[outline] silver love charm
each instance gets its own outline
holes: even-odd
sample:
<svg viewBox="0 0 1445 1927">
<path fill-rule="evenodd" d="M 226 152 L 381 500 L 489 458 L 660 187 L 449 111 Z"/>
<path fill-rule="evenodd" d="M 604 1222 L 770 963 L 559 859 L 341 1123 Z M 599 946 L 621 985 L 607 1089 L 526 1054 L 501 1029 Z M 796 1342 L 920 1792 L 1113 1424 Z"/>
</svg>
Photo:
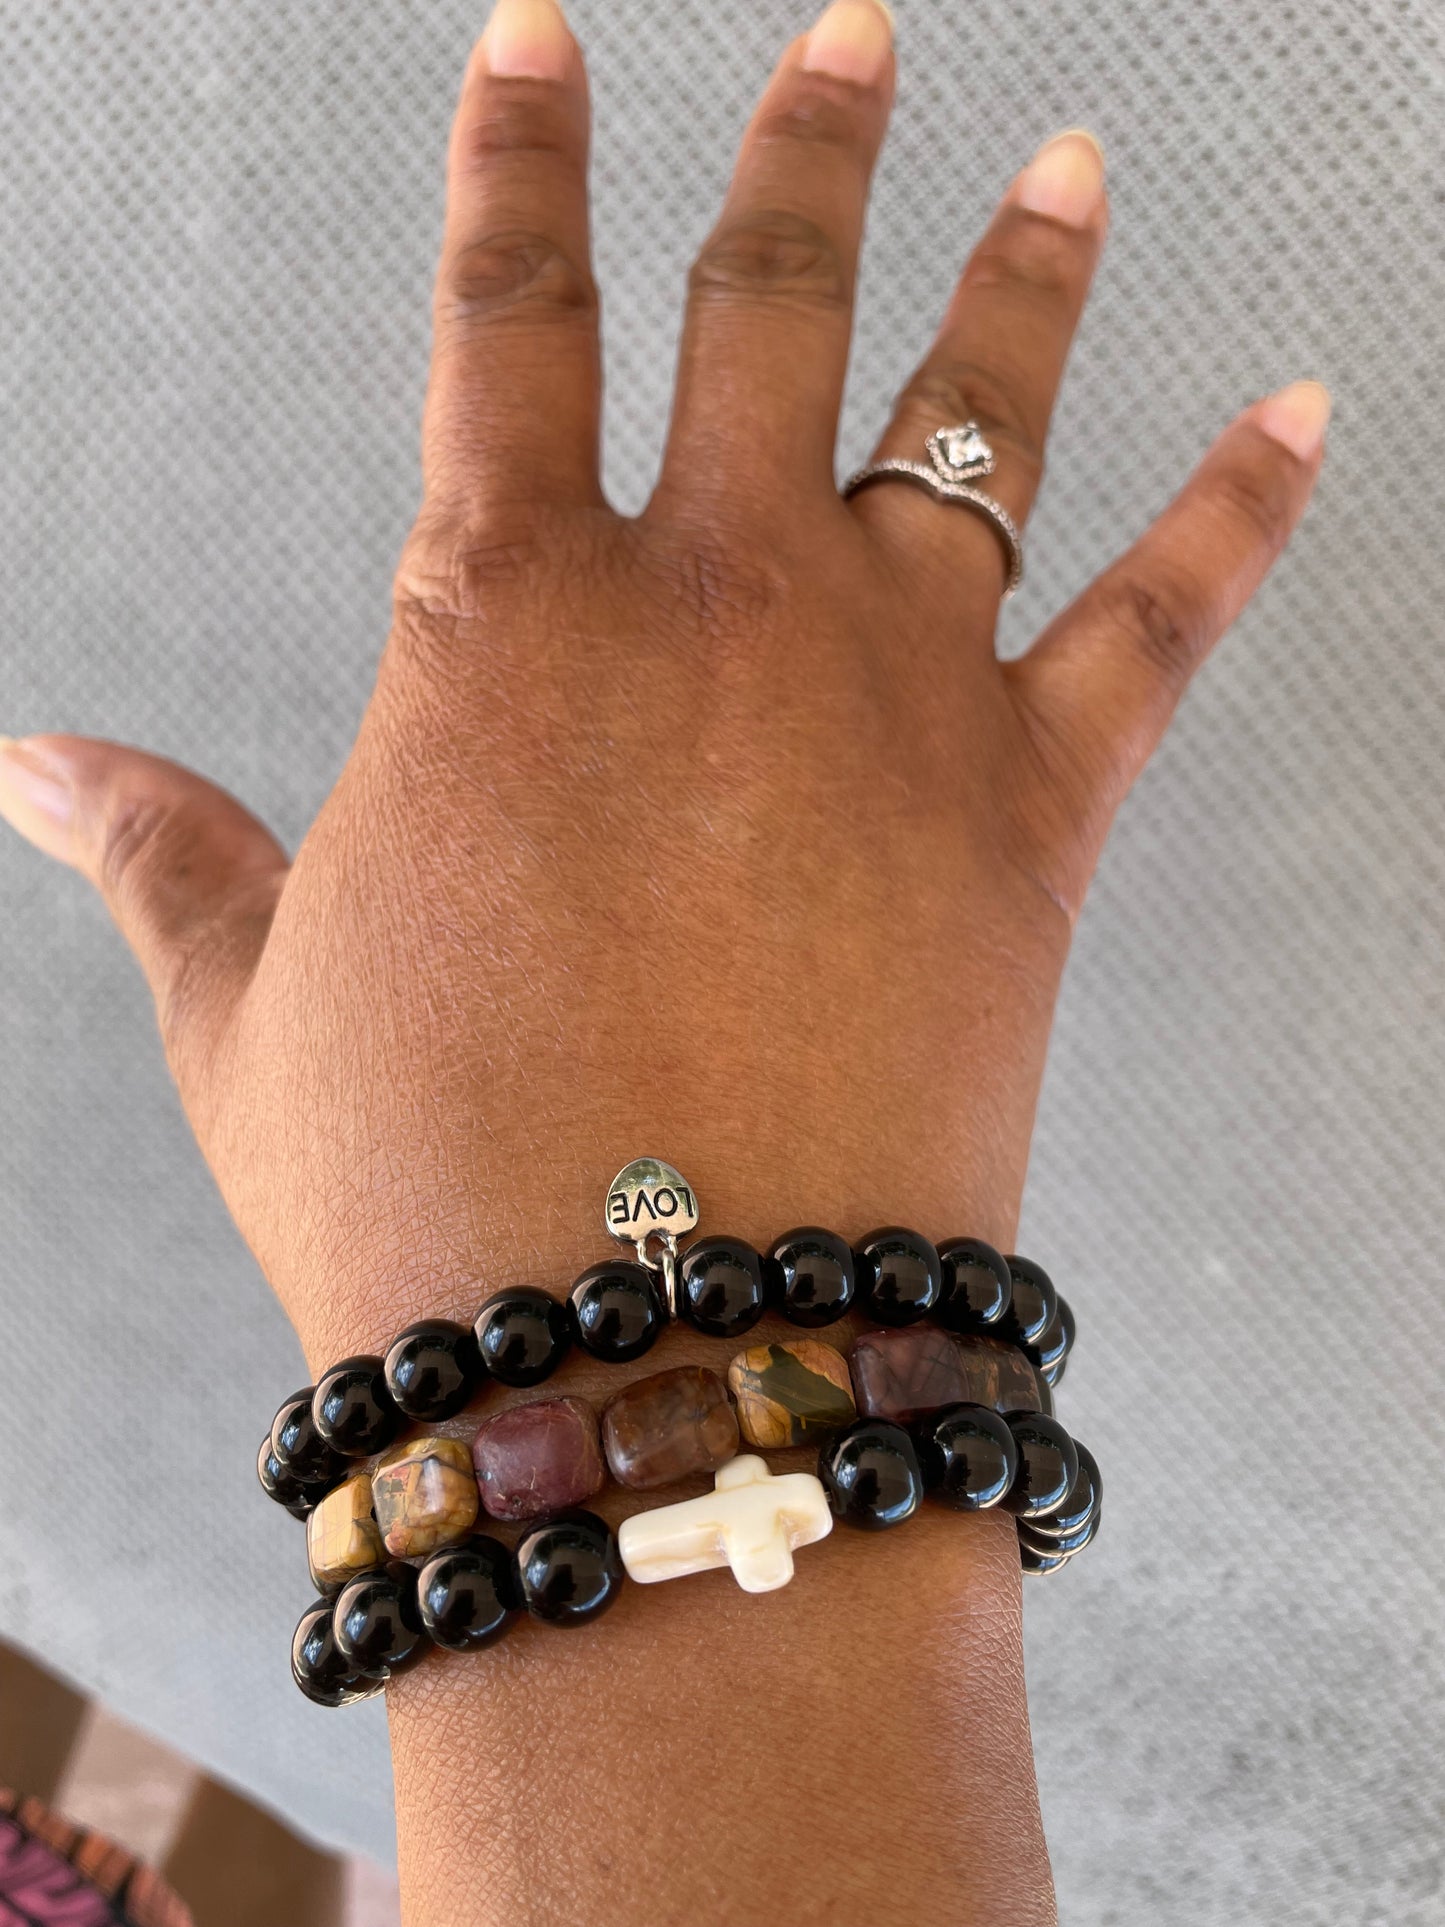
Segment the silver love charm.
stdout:
<svg viewBox="0 0 1445 1927">
<path fill-rule="evenodd" d="M 641 1263 L 664 1274 L 669 1312 L 677 1316 L 676 1252 L 678 1235 L 695 1229 L 699 1215 L 696 1195 L 677 1169 L 656 1158 L 639 1158 L 624 1167 L 609 1186 L 605 1209 L 606 1230 L 620 1242 L 633 1244 Z M 660 1256 L 653 1255 L 654 1240 L 661 1248 Z"/>
</svg>

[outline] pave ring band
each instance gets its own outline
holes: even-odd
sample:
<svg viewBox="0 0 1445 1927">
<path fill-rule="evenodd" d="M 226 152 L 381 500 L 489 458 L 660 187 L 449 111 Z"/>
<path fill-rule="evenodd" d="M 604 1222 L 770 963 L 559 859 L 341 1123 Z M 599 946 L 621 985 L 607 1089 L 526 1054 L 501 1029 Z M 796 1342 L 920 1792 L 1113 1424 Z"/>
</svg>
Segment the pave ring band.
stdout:
<svg viewBox="0 0 1445 1927">
<path fill-rule="evenodd" d="M 926 441 L 928 464 L 892 457 L 866 465 L 849 477 L 840 491 L 845 499 L 875 482 L 896 478 L 927 488 L 937 499 L 959 504 L 984 517 L 993 526 L 1004 552 L 1006 576 L 1004 596 L 1012 594 L 1023 578 L 1022 542 L 1016 523 L 997 500 L 972 484 L 995 469 L 994 452 L 975 422 L 970 421 L 959 426 L 938 428 Z"/>
</svg>

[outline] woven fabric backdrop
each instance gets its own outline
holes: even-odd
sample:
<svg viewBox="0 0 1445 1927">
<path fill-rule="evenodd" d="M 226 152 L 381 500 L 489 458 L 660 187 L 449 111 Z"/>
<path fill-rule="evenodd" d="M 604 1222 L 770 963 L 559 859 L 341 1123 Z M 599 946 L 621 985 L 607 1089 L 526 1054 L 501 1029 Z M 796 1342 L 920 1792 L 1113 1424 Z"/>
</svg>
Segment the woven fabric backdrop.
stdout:
<svg viewBox="0 0 1445 1927">
<path fill-rule="evenodd" d="M 1441 1175 L 1442 621 L 1445 599 L 1440 148 L 1445 70 L 1436 0 L 900 0 L 901 94 L 872 210 L 843 461 L 859 456 L 938 314 L 955 267 L 1007 178 L 1049 131 L 1085 121 L 1110 151 L 1115 232 L 1063 401 L 1010 649 L 1146 522 L 1237 404 L 1301 372 L 1329 381 L 1339 408 L 1323 488 L 1289 558 L 1204 677 L 1122 819 L 1080 932 L 1053 1046 L 1023 1237 L 1065 1279 L 1084 1331 L 1063 1408 L 1107 1468 L 1108 1529 L 1080 1567 L 1028 1589 L 1028 1643 L 1040 1779 L 1066 1922 L 1441 1923 L 1442 1893 Z M 412 511 L 444 137 L 477 12 L 460 0 L 0 0 L 1 729 L 109 732 L 184 759 L 233 787 L 295 843 L 344 761 L 384 638 L 391 566 Z M 262 1418 L 302 1374 L 297 1346 L 220 1206 L 173 1101 L 140 980 L 88 890 L 11 839 L 0 841 L 0 1220 L 5 1372 L 0 1626 L 130 1716 L 331 1840 L 386 1855 L 392 1839 L 383 1716 L 375 1704 L 333 1717 L 304 1705 L 285 1674 L 300 1579 L 298 1529 L 257 1496 L 251 1465 Z M 597 240 L 608 327 L 609 482 L 623 506 L 643 500 L 661 441 L 685 264 L 713 216 L 738 131 L 782 41 L 807 21 L 777 0 L 576 0 L 595 83 Z"/>
</svg>

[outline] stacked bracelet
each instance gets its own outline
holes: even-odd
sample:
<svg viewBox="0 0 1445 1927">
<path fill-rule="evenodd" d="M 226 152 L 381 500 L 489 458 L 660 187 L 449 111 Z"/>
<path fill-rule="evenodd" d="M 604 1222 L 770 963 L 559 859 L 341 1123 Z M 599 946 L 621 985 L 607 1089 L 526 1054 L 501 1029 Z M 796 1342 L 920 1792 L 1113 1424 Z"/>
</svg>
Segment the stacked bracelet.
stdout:
<svg viewBox="0 0 1445 1927">
<path fill-rule="evenodd" d="M 527 1286 L 494 1294 L 469 1328 L 441 1319 L 409 1326 L 382 1357 L 347 1359 L 282 1405 L 258 1458 L 262 1487 L 306 1522 L 312 1578 L 323 1595 L 303 1616 L 293 1644 L 293 1673 L 307 1695 L 329 1706 L 363 1696 L 433 1643 L 465 1651 L 492 1641 L 522 1608 L 548 1623 L 578 1623 L 607 1608 L 626 1574 L 643 1584 L 727 1564 L 745 1590 L 770 1590 L 792 1577 L 792 1551 L 827 1534 L 835 1520 L 877 1530 L 910 1518 L 926 1492 L 961 1511 L 1001 1505 L 1016 1515 L 1024 1570 L 1056 1571 L 1097 1533 L 1101 1498 L 1097 1466 L 1051 1416 L 1050 1387 L 1061 1379 L 1075 1331 L 1072 1316 L 1038 1266 L 965 1238 L 937 1247 L 914 1232 L 888 1227 L 853 1245 L 816 1227 L 787 1232 L 763 1255 L 734 1238 L 702 1237 L 678 1252 L 677 1233 L 696 1226 L 696 1197 L 671 1167 L 646 1159 L 626 1168 L 608 1192 L 607 1228 L 637 1247 L 638 1261 L 591 1266 L 575 1283 L 566 1304 Z M 642 1357 L 675 1315 L 712 1336 L 741 1337 L 771 1308 L 803 1328 L 823 1328 L 856 1307 L 878 1321 L 844 1357 L 833 1345 L 803 1337 L 741 1349 L 723 1378 L 703 1367 L 682 1366 L 631 1382 L 600 1413 L 578 1397 L 548 1397 L 484 1418 L 471 1443 L 431 1435 L 394 1443 L 404 1423 L 437 1423 L 458 1413 L 489 1378 L 527 1388 L 548 1379 L 573 1345 L 617 1364 Z M 610 1475 L 623 1487 L 644 1491 L 712 1471 L 713 1493 L 625 1520 L 617 1536 L 584 1506 Z M 775 1474 L 741 1443 L 769 1450 L 819 1443 L 818 1473 Z M 479 1512 L 525 1526 L 515 1550 L 473 1532 Z"/>
<path fill-rule="evenodd" d="M 733 1237 L 696 1239 L 678 1258 L 671 1219 L 696 1225 L 695 1196 L 678 1174 L 656 1159 L 628 1166 L 609 1191 L 608 1228 L 646 1250 L 649 1238 L 665 1239 L 666 1291 L 647 1263 L 614 1262 L 593 1266 L 577 1279 L 565 1304 L 536 1287 L 512 1287 L 488 1298 L 470 1328 L 446 1319 L 421 1320 L 398 1335 L 384 1356 L 346 1359 L 282 1405 L 258 1454 L 258 1476 L 267 1494 L 302 1518 L 347 1474 L 351 1460 L 372 1457 L 393 1440 L 404 1421 L 435 1424 L 460 1412 L 490 1379 L 512 1387 L 535 1387 L 556 1372 L 574 1342 L 597 1360 L 630 1363 L 647 1353 L 668 1323 L 671 1304 L 700 1333 L 727 1338 L 742 1336 L 771 1308 L 796 1325 L 817 1330 L 856 1308 L 893 1330 L 930 1319 L 954 1335 L 1002 1340 L 1024 1352 L 1048 1388 L 1061 1379 L 1074 1333 L 1073 1316 L 1042 1269 L 1017 1255 L 1007 1259 L 981 1240 L 958 1238 L 939 1246 L 901 1227 L 880 1230 L 851 1247 L 833 1232 L 807 1227 L 785 1233 L 763 1255 Z M 896 1342 L 879 1333 L 873 1372 L 878 1382 L 906 1360 L 911 1373 L 926 1369 L 930 1341 Z M 933 1343 L 938 1361 L 947 1361 L 949 1348 L 941 1338 Z M 630 1202 L 625 1233 L 618 1233 L 618 1210 Z"/>
</svg>

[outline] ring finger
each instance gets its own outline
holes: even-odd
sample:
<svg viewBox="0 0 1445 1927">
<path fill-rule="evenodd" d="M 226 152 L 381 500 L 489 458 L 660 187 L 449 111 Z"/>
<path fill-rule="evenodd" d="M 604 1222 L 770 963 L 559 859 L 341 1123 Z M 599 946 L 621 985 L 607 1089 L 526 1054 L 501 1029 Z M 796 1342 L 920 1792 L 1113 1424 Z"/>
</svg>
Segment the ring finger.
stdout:
<svg viewBox="0 0 1445 1927">
<path fill-rule="evenodd" d="M 1051 139 L 1014 182 L 962 273 L 940 329 L 924 360 L 906 387 L 872 457 L 927 461 L 924 442 L 937 429 L 975 421 L 993 448 L 996 470 L 978 485 L 996 498 L 1020 526 L 1032 505 L 1042 473 L 1044 443 L 1059 383 L 1106 231 L 1103 154 L 1091 135 L 1076 129 Z M 1001 591 L 1005 582 L 999 537 L 982 516 L 938 501 L 917 486 L 889 483 L 859 492 L 854 512 L 915 569 L 944 569 L 955 582 L 961 560 L 973 561 Z"/>
</svg>

